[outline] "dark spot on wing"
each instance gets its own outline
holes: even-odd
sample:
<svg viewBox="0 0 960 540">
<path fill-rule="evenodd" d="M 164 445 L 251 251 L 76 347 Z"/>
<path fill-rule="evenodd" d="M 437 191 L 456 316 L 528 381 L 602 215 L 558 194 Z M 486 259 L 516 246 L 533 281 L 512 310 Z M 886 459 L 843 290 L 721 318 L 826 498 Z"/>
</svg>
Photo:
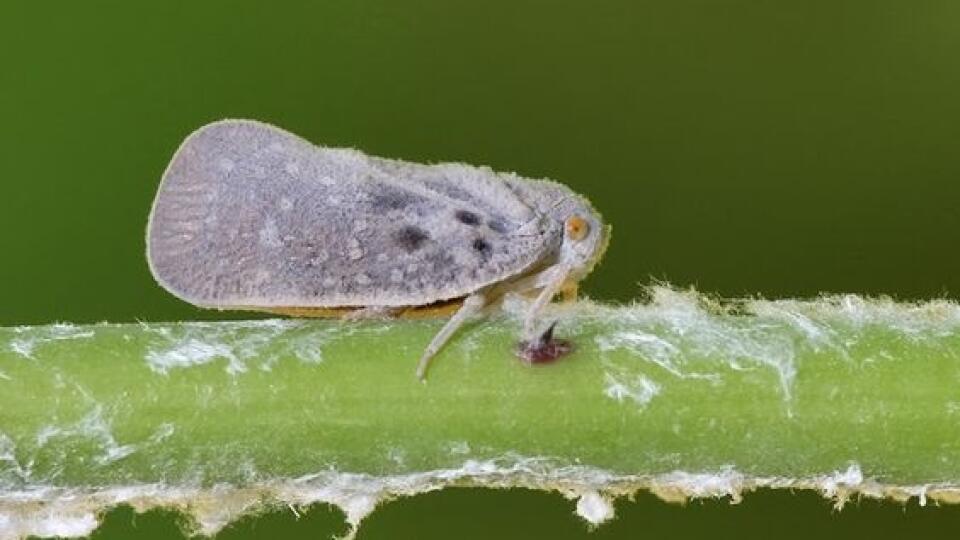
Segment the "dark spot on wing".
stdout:
<svg viewBox="0 0 960 540">
<path fill-rule="evenodd" d="M 479 252 L 489 252 L 492 248 L 490 244 L 484 238 L 478 238 L 473 241 L 472 245 L 473 249 Z"/>
<path fill-rule="evenodd" d="M 472 247 L 480 256 L 483 261 L 487 261 L 492 253 L 492 247 L 490 243 L 486 240 L 482 238 L 476 238 L 472 243 Z"/>
<path fill-rule="evenodd" d="M 408 225 L 401 228 L 393 234 L 393 240 L 403 249 L 409 253 L 418 250 L 430 237 L 427 232 L 415 226 Z"/>
<path fill-rule="evenodd" d="M 455 216 L 457 220 L 466 225 L 475 226 L 480 224 L 480 217 L 475 213 L 465 210 L 460 209 L 455 212 Z"/>
<path fill-rule="evenodd" d="M 502 234 L 506 234 L 507 230 L 506 224 L 501 220 L 490 220 L 486 223 L 488 227 L 495 232 Z"/>
</svg>

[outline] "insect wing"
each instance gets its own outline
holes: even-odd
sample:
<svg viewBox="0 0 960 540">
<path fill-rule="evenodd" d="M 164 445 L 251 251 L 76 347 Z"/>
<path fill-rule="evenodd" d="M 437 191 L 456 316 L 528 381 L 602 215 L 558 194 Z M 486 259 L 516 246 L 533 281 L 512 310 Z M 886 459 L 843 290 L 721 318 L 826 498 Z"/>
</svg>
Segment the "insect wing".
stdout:
<svg viewBox="0 0 960 540">
<path fill-rule="evenodd" d="M 516 177 L 461 164 L 423 165 L 369 157 L 355 150 L 318 147 L 286 131 L 259 122 L 230 120 L 207 125 L 187 137 L 164 174 L 148 225 L 148 258 L 153 274 L 163 286 L 182 299 L 204 307 L 300 307 L 421 305 L 457 297 L 523 272 L 543 257 L 548 235 L 555 233 L 510 188 Z"/>
</svg>

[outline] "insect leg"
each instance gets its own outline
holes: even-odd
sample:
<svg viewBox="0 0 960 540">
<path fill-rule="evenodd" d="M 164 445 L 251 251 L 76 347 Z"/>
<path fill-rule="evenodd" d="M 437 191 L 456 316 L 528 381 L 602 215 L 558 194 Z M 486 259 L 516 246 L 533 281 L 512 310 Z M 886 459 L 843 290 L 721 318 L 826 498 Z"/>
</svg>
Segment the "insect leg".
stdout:
<svg viewBox="0 0 960 540">
<path fill-rule="evenodd" d="M 425 380 L 426 371 L 431 360 L 462 325 L 472 316 L 481 311 L 487 302 L 486 295 L 480 291 L 467 297 L 460 308 L 447 322 L 444 326 L 434 337 L 424 352 L 417 367 L 416 374 L 421 381 Z"/>
<path fill-rule="evenodd" d="M 536 319 L 544 308 L 553 298 L 561 288 L 566 281 L 569 271 L 567 267 L 559 264 L 548 268 L 536 277 L 544 279 L 543 287 L 540 293 L 528 310 L 524 320 L 524 333 L 528 336 L 532 336 L 535 332 Z"/>
<path fill-rule="evenodd" d="M 576 301 L 578 296 L 578 283 L 573 280 L 568 280 L 563 283 L 560 289 L 561 301 L 564 303 L 571 303 Z"/>
</svg>

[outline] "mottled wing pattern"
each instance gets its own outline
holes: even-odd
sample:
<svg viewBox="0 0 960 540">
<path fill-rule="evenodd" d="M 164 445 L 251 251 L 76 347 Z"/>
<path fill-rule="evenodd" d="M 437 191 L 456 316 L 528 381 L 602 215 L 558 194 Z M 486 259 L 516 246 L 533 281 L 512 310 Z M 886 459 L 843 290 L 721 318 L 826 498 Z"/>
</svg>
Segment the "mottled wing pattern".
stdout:
<svg viewBox="0 0 960 540">
<path fill-rule="evenodd" d="M 355 150 L 318 147 L 283 130 L 259 122 L 230 120 L 209 124 L 188 137 L 174 157 L 163 178 L 150 218 L 147 242 L 150 267 L 158 281 L 177 296 L 204 307 L 303 307 L 420 305 L 463 295 L 526 270 L 547 254 L 558 233 L 557 226 L 526 205 L 512 187 L 521 179 L 461 164 L 422 165 L 369 157 Z"/>
</svg>

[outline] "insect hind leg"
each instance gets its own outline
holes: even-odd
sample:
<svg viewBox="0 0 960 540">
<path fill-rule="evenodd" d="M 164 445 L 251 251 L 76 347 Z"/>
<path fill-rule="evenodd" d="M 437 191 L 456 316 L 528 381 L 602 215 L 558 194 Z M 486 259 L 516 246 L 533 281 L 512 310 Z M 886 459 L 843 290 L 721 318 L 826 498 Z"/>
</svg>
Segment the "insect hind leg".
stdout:
<svg viewBox="0 0 960 540">
<path fill-rule="evenodd" d="M 443 327 L 434 337 L 423 353 L 416 369 L 416 375 L 421 381 L 425 380 L 426 372 L 432 359 L 455 333 L 468 319 L 482 310 L 487 303 L 486 294 L 478 292 L 467 297 L 459 309 L 446 323 Z"/>
</svg>

